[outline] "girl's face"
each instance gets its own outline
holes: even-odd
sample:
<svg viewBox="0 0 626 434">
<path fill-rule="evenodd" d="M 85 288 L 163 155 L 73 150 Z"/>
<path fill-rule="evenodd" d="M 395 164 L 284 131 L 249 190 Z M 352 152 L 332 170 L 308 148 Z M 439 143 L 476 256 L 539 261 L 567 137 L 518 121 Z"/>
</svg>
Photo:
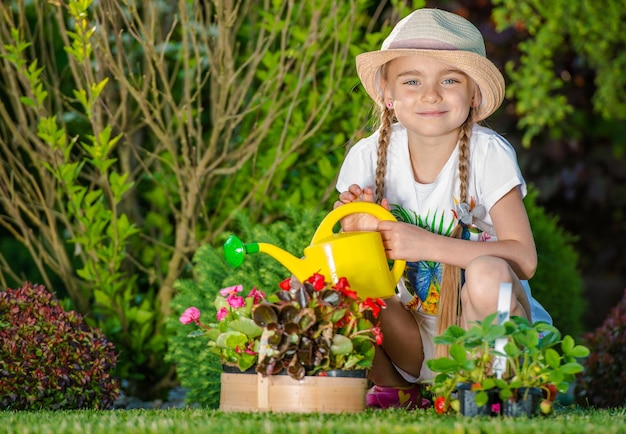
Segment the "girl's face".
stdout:
<svg viewBox="0 0 626 434">
<path fill-rule="evenodd" d="M 435 138 L 449 135 L 456 138 L 460 128 L 466 120 L 476 92 L 476 87 L 473 81 L 464 73 L 438 60 L 418 55 L 395 58 L 386 65 L 385 79 L 383 83 L 385 103 L 392 101 L 396 117 L 400 123 L 416 136 L 424 138 Z"/>
</svg>

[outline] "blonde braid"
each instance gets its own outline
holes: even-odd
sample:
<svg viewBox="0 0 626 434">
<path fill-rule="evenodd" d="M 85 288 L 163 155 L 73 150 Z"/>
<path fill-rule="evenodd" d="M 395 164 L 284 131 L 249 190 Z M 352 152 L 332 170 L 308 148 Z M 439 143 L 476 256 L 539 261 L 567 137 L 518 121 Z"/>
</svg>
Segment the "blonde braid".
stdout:
<svg viewBox="0 0 626 434">
<path fill-rule="evenodd" d="M 462 283 L 460 267 L 444 264 L 438 307 L 437 335 L 441 334 L 452 324 L 459 325 L 460 309 L 460 294 Z M 458 167 L 460 183 L 460 202 L 468 202 L 469 164 L 469 146 L 472 128 L 473 124 L 474 110 L 472 109 L 468 118 L 461 128 L 459 139 L 459 158 Z M 443 357 L 449 355 L 449 347 L 445 345 L 436 345 L 436 357 Z M 463 229 L 461 224 L 457 223 L 450 236 L 454 238 L 461 238 Z"/>
<path fill-rule="evenodd" d="M 376 193 L 375 200 L 379 205 L 384 197 L 385 181 L 387 162 L 387 152 L 390 140 L 391 132 L 391 125 L 394 117 L 393 110 L 383 105 L 380 113 L 381 125 L 379 131 L 378 147 L 377 164 L 375 176 L 375 187 Z"/>
</svg>

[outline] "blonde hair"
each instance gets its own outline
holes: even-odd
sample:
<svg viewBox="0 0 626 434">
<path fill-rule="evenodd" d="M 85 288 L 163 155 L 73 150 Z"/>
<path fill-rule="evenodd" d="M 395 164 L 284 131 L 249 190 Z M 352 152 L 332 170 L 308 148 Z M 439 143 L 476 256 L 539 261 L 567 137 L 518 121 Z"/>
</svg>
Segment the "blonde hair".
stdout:
<svg viewBox="0 0 626 434">
<path fill-rule="evenodd" d="M 442 334 L 451 324 L 458 324 L 461 312 L 460 294 L 462 282 L 460 267 L 444 264 L 442 278 L 438 308 L 437 326 L 436 335 Z M 378 156 L 375 180 L 376 202 L 380 203 L 384 197 L 385 179 L 387 164 L 387 154 L 391 133 L 391 127 L 394 117 L 393 109 L 381 105 L 378 147 Z M 461 127 L 459 138 L 459 153 L 458 170 L 460 182 L 460 190 L 459 201 L 468 203 L 469 157 L 469 150 L 471 133 L 475 120 L 475 109 L 472 107 L 466 120 Z M 448 356 L 448 346 L 442 345 L 436 345 L 436 357 Z M 462 225 L 458 222 L 449 237 L 458 238 L 462 236 Z"/>
</svg>

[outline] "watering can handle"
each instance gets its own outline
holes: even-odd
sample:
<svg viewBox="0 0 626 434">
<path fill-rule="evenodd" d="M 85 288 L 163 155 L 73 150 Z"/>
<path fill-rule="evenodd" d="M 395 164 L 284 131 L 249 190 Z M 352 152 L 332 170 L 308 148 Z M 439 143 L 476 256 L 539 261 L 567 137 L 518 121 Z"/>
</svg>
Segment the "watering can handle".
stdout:
<svg viewBox="0 0 626 434">
<path fill-rule="evenodd" d="M 338 221 L 347 216 L 358 213 L 364 213 L 372 215 L 382 220 L 396 221 L 396 218 L 387 210 L 378 204 L 367 202 L 351 202 L 338 207 L 329 213 L 320 224 L 313 236 L 310 244 L 316 244 L 331 236 L 333 233 L 333 228 Z"/>
<path fill-rule="evenodd" d="M 358 213 L 366 213 L 378 218 L 381 220 L 396 221 L 396 217 L 383 207 L 377 204 L 368 202 L 352 202 L 340 206 L 336 208 L 328 214 L 320 224 L 313 236 L 311 243 L 312 245 L 321 242 L 325 239 L 333 235 L 333 228 L 338 221 L 347 216 Z M 394 260 L 394 265 L 390 271 L 395 281 L 399 281 L 405 269 L 406 261 L 402 260 Z"/>
</svg>

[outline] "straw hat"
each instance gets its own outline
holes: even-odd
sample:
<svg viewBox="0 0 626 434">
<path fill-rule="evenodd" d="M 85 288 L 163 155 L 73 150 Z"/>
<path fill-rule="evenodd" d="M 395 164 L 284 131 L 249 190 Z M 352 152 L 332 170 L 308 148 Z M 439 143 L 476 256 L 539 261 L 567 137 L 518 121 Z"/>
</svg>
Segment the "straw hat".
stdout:
<svg viewBox="0 0 626 434">
<path fill-rule="evenodd" d="M 419 54 L 437 59 L 465 73 L 475 81 L 481 92 L 481 102 L 476 112 L 477 120 L 483 120 L 493 113 L 503 101 L 505 85 L 503 76 L 494 64 L 486 58 L 485 45 L 480 31 L 467 20 L 455 14 L 437 9 L 420 9 L 413 12 L 398 23 L 383 43 L 381 50 L 363 53 L 356 57 L 357 72 L 367 92 L 374 101 L 382 105 L 382 90 L 380 86 L 380 74 L 381 66 L 397 57 Z"/>
</svg>

